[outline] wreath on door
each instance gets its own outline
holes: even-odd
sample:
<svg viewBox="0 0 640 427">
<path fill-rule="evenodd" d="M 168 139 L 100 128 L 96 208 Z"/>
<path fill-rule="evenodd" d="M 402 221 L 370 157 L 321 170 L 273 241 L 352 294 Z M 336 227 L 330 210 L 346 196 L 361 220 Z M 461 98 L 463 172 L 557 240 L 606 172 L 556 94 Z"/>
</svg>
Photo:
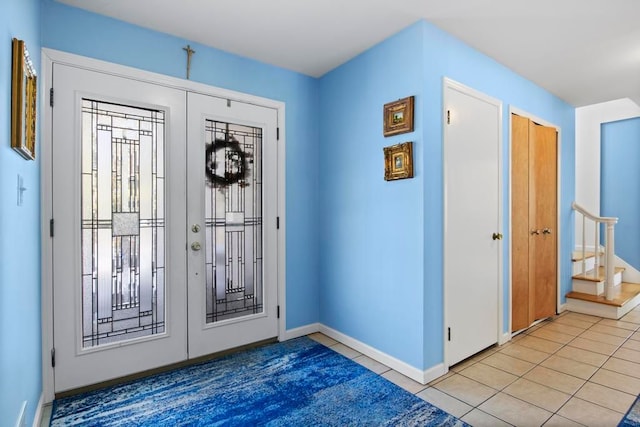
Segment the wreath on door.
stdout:
<svg viewBox="0 0 640 427">
<path fill-rule="evenodd" d="M 215 187 L 226 187 L 233 184 L 242 182 L 246 178 L 247 172 L 247 154 L 242 151 L 240 144 L 234 137 L 224 139 L 217 139 L 212 143 L 206 145 L 205 163 L 205 171 L 207 179 Z M 216 152 L 219 150 L 225 150 L 226 161 L 220 165 L 216 160 Z"/>
</svg>

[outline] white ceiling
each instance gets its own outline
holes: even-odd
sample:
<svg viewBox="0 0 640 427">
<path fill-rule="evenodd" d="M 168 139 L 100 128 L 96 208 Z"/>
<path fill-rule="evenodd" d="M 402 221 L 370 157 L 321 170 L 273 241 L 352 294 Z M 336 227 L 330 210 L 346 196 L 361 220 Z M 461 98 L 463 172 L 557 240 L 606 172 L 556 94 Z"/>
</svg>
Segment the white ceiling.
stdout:
<svg viewBox="0 0 640 427">
<path fill-rule="evenodd" d="M 640 104 L 640 0 L 297 0 L 57 0 L 68 4 L 254 59 L 316 77 L 320 76 L 395 33 L 420 19 L 429 21 L 575 106 L 580 106 L 628 97 Z"/>
</svg>

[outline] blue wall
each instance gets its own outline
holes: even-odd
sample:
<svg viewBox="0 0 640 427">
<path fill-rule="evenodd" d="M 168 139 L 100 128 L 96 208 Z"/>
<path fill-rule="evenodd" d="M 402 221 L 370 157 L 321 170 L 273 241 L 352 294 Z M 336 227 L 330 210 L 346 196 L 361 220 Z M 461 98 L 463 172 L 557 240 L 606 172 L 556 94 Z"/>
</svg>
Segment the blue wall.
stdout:
<svg viewBox="0 0 640 427">
<path fill-rule="evenodd" d="M 618 217 L 619 221 L 615 228 L 615 253 L 635 268 L 640 270 L 640 192 L 637 187 L 640 182 L 640 170 L 637 165 L 640 160 L 640 117 L 626 120 L 601 124 L 601 192 L 600 196 L 601 204 L 600 209 L 601 215 Z M 600 237 L 603 245 L 605 237 Z"/>
<path fill-rule="evenodd" d="M 320 241 L 321 267 L 321 319 L 322 323 L 415 366 L 422 367 L 424 270 L 423 265 L 423 189 L 425 172 L 423 166 L 423 106 L 425 95 L 423 85 L 423 43 L 420 26 L 412 26 L 324 76 L 321 80 L 321 121 L 320 184 L 321 228 Z M 415 121 L 413 133 L 383 138 L 382 104 L 415 94 Z M 414 173 L 417 178 L 388 182 L 384 181 L 384 162 L 383 147 L 406 141 L 414 141 Z"/>
<path fill-rule="evenodd" d="M 0 30 L 2 34 L 0 45 L 0 162 L 0 415 L 0 426 L 11 426 L 15 423 L 23 401 L 28 401 L 26 423 L 31 426 L 41 392 L 41 358 L 40 253 L 40 184 L 38 148 L 35 161 L 26 161 L 10 148 L 11 53 L 11 41 L 13 37 L 24 40 L 37 71 L 40 65 L 40 0 L 1 0 L 0 5 Z M 22 176 L 27 190 L 24 194 L 23 206 L 17 206 L 17 174 Z"/>
<path fill-rule="evenodd" d="M 421 369 L 426 369 L 443 361 L 443 257 L 442 78 L 446 76 L 503 101 L 503 128 L 504 236 L 508 239 L 509 104 L 561 127 L 562 136 L 561 159 L 561 285 L 563 297 L 570 289 L 570 257 L 573 239 L 573 217 L 570 206 L 575 194 L 575 130 L 574 108 L 427 22 L 418 22 L 321 78 L 321 227 L 321 321 L 330 326 Z M 414 133 L 388 138 L 382 136 L 381 111 L 383 103 L 409 95 L 416 95 L 416 127 Z M 416 169 L 415 179 L 389 183 L 383 181 L 382 147 L 402 141 L 414 141 Z M 509 294 L 508 247 L 504 245 L 504 327 L 507 332 Z"/>
<path fill-rule="evenodd" d="M 286 102 L 286 224 L 287 329 L 317 322 L 319 318 L 318 291 L 318 194 L 318 161 L 319 151 L 318 136 L 318 80 L 313 78 L 237 56 L 199 44 L 57 3 L 50 0 L 42 0 L 43 8 L 42 42 L 43 46 L 180 78 L 185 76 L 186 57 L 183 48 L 188 42 L 196 52 L 192 59 L 191 80 L 215 86 Z"/>
</svg>

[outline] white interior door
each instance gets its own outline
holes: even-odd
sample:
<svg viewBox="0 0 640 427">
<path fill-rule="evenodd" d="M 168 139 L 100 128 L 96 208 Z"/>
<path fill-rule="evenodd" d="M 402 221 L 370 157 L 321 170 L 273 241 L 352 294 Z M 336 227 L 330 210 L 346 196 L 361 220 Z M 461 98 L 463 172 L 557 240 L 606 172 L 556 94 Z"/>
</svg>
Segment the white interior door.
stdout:
<svg viewBox="0 0 640 427">
<path fill-rule="evenodd" d="M 188 290 L 189 312 L 189 357 L 195 357 L 278 336 L 277 289 L 277 110 L 194 93 L 188 93 L 188 209 L 189 275 Z"/>
<path fill-rule="evenodd" d="M 499 298 L 501 238 L 500 175 L 500 149 L 501 103 L 457 84 L 446 81 L 444 91 L 445 113 L 446 118 L 444 136 L 444 168 L 445 226 L 444 231 L 445 323 L 447 344 L 446 363 L 450 366 L 476 353 L 498 341 L 499 321 Z"/>
<path fill-rule="evenodd" d="M 182 91 L 58 64 L 53 65 L 53 87 L 55 91 L 52 126 L 52 161 L 54 238 L 52 242 L 53 258 L 55 372 L 55 392 L 64 391 L 187 359 L 186 308 L 185 199 L 185 95 Z"/>
</svg>

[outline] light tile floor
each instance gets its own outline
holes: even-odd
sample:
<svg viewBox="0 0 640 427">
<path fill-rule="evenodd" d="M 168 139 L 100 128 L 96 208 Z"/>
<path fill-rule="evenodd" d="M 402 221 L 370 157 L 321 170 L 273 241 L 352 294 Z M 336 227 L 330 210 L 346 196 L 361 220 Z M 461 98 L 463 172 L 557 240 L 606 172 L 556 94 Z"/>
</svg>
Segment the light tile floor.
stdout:
<svg viewBox="0 0 640 427">
<path fill-rule="evenodd" d="M 599 427 L 616 426 L 640 393 L 640 306 L 618 321 L 574 313 L 566 312 L 540 323 L 515 337 L 508 343 L 490 348 L 452 367 L 448 373 L 425 386 L 358 352 L 320 333 L 308 335 L 313 339 L 333 349 L 423 399 L 460 418 L 472 426 L 594 426 Z"/>
</svg>

